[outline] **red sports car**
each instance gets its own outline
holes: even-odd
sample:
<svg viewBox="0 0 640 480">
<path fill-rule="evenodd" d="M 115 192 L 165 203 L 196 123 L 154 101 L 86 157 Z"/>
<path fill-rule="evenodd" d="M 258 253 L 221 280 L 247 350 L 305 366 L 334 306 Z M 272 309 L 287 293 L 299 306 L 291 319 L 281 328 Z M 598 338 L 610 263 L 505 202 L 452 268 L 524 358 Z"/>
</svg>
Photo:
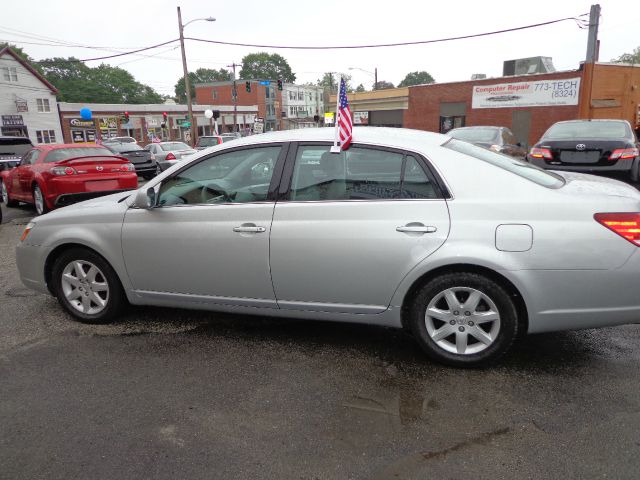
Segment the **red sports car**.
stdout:
<svg viewBox="0 0 640 480">
<path fill-rule="evenodd" d="M 18 166 L 10 170 L 0 172 L 2 198 L 7 206 L 13 206 L 20 201 L 34 204 L 38 214 L 42 214 L 53 208 L 108 194 L 137 188 L 138 181 L 134 166 L 126 159 L 115 156 L 106 148 L 96 144 L 53 144 L 37 146 L 23 156 Z"/>
</svg>

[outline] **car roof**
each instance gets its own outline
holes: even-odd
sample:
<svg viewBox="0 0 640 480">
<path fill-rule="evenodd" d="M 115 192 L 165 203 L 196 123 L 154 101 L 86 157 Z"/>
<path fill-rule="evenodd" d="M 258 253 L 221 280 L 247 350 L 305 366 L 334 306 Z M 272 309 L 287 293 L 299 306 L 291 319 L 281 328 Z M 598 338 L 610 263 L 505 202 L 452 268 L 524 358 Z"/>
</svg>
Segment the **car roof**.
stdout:
<svg viewBox="0 0 640 480">
<path fill-rule="evenodd" d="M 619 119 L 577 119 L 575 120 L 568 120 L 556 122 L 554 125 L 556 124 L 577 123 L 582 123 L 591 122 L 595 123 L 610 122 L 614 122 L 630 124 L 627 120 Z"/>
<path fill-rule="evenodd" d="M 419 151 L 427 147 L 437 147 L 450 140 L 448 136 L 438 133 L 402 128 L 380 127 L 354 127 L 352 142 L 357 143 L 361 142 L 375 145 L 414 149 Z M 323 127 L 321 128 L 310 128 L 278 131 L 249 136 L 236 139 L 230 146 L 237 147 L 241 145 L 249 145 L 258 143 L 312 141 L 333 142 L 335 137 L 335 127 Z"/>
<path fill-rule="evenodd" d="M 459 127 L 451 130 L 449 131 L 458 130 L 464 130 L 483 129 L 497 129 L 495 130 L 507 128 L 506 127 L 492 126 L 487 126 L 479 125 L 477 126 Z"/>
</svg>

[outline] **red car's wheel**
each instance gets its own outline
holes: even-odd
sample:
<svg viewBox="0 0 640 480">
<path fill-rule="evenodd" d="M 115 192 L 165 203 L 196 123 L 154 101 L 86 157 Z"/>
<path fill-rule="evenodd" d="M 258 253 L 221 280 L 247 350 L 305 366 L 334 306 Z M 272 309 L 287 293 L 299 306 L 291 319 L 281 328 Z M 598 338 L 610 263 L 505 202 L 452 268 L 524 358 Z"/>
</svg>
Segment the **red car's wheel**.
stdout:
<svg viewBox="0 0 640 480">
<path fill-rule="evenodd" d="M 19 202 L 13 200 L 12 201 L 10 197 L 4 181 L 0 180 L 0 187 L 2 198 L 3 204 L 4 202 L 7 207 L 13 207 L 17 206 Z"/>
<path fill-rule="evenodd" d="M 33 189 L 33 200 L 38 216 L 48 212 L 49 208 L 47 207 L 45 199 L 39 186 L 35 185 Z"/>
</svg>

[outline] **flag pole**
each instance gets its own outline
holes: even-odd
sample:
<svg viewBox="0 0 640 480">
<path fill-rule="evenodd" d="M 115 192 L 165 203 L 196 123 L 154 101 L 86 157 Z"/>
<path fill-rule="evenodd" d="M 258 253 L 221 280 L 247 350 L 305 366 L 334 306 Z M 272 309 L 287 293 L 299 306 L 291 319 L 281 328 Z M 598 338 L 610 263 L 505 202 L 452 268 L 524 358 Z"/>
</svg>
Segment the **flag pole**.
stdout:
<svg viewBox="0 0 640 480">
<path fill-rule="evenodd" d="M 338 123 L 340 102 L 340 98 L 342 82 L 342 77 L 340 74 L 338 85 L 337 97 L 336 102 L 336 111 L 334 120 L 335 122 L 334 143 L 331 149 L 331 153 L 340 153 L 341 148 L 338 144 L 339 134 L 339 128 Z"/>
</svg>

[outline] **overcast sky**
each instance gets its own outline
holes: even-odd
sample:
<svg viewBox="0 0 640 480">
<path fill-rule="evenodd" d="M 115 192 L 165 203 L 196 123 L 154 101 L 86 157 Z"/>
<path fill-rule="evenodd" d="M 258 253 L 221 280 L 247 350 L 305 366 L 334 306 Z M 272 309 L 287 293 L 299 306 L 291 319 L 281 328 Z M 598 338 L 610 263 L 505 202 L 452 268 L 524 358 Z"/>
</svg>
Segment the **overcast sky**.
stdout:
<svg viewBox="0 0 640 480">
<path fill-rule="evenodd" d="M 184 23 L 197 18 L 214 16 L 217 22 L 193 22 L 185 30 L 185 36 L 240 43 L 299 46 L 361 45 L 429 40 L 513 28 L 588 13 L 592 2 L 577 0 L 500 1 L 496 0 L 466 1 L 393 0 L 381 2 L 354 0 L 323 0 L 318 2 L 246 0 L 221 1 L 187 0 L 123 1 L 21 0 L 5 2 L 0 19 L 0 40 L 20 45 L 32 58 L 39 59 L 56 56 L 90 58 L 157 44 L 178 37 L 177 5 L 181 6 Z M 579 28 L 573 20 L 558 24 L 486 37 L 426 45 L 345 50 L 308 51 L 235 47 L 187 41 L 186 48 L 189 69 L 225 67 L 233 62 L 239 63 L 246 54 L 261 51 L 279 54 L 286 58 L 297 78 L 297 83 L 314 82 L 326 71 L 342 71 L 352 74 L 354 86 L 361 83 L 370 89 L 374 75 L 348 67 L 355 67 L 372 72 L 378 68 L 378 80 L 387 80 L 396 85 L 411 71 L 426 70 L 439 82 L 467 80 L 476 72 L 500 77 L 504 60 L 535 56 L 549 56 L 558 70 L 575 69 L 585 57 L 588 30 Z M 633 0 L 601 0 L 600 61 L 608 61 L 640 45 L 640 9 Z M 177 43 L 143 53 L 153 58 L 131 55 L 103 61 L 130 71 L 137 79 L 164 94 L 173 94 L 176 81 L 182 76 L 180 49 Z M 48 43 L 55 41 L 107 48 L 102 50 L 25 43 Z M 102 62 L 94 61 L 87 64 L 95 66 Z"/>
</svg>

